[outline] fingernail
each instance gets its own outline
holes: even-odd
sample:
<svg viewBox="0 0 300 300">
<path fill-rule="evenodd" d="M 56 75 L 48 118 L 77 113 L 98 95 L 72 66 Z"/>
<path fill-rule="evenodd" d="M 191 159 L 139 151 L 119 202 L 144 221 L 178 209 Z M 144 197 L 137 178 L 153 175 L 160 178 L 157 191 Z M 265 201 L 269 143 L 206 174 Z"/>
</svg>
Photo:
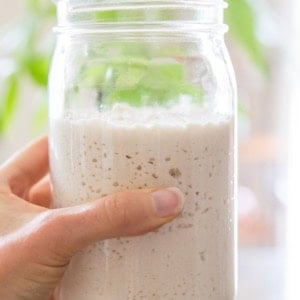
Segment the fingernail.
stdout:
<svg viewBox="0 0 300 300">
<path fill-rule="evenodd" d="M 171 216 L 179 214 L 182 210 L 185 202 L 184 197 L 182 193 L 178 188 L 172 187 L 171 188 L 163 189 L 153 192 L 152 194 L 154 205 L 156 212 L 159 217 L 171 217 Z"/>
</svg>

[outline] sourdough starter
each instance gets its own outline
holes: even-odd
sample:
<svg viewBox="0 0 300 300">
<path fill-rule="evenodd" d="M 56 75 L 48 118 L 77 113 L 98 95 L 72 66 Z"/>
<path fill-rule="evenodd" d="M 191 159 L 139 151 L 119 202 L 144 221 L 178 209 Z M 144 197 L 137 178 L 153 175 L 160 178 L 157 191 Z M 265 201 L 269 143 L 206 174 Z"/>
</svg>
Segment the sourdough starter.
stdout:
<svg viewBox="0 0 300 300">
<path fill-rule="evenodd" d="M 170 109 L 154 107 L 150 108 L 132 108 L 126 105 L 117 104 L 109 111 L 94 113 L 71 114 L 52 120 L 50 137 L 51 147 L 51 170 L 53 182 L 55 208 L 76 205 L 95 200 L 108 194 L 130 189 L 165 186 L 176 186 L 182 190 L 186 198 L 186 204 L 181 217 L 157 231 L 141 237 L 114 239 L 96 243 L 77 254 L 73 259 L 60 285 L 60 300 L 132 300 L 136 299 L 175 300 L 232 300 L 234 296 L 234 256 L 233 195 L 234 186 L 233 157 L 233 122 L 231 117 L 208 112 L 195 105 L 179 104 Z"/>
</svg>

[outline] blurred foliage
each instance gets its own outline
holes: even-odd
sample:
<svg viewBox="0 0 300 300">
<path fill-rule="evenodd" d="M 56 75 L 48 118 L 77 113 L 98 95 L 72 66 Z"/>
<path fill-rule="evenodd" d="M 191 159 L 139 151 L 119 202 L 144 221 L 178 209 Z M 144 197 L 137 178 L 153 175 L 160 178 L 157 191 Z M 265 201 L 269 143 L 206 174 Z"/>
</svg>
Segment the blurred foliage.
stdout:
<svg viewBox="0 0 300 300">
<path fill-rule="evenodd" d="M 33 86 L 42 91 L 46 96 L 47 81 L 53 43 L 43 45 L 45 24 L 54 24 L 56 12 L 55 6 L 51 1 L 39 0 L 24 0 L 27 18 L 4 36 L 15 35 L 18 41 L 6 54 L 5 58 L 13 66 L 12 70 L 2 81 L 0 93 L 0 134 L 6 131 L 13 118 L 20 99 L 20 88 L 25 80 L 29 79 Z M 141 94 L 146 95 L 150 98 L 155 96 L 162 101 L 173 96 L 165 90 L 158 90 L 152 89 L 159 81 L 163 83 L 167 80 L 175 87 L 181 86 L 180 90 L 174 89 L 176 93 L 187 94 L 201 101 L 202 97 L 201 90 L 185 82 L 183 77 L 182 70 L 179 64 L 170 64 L 156 67 L 143 65 L 143 63 L 129 67 L 127 63 L 115 62 L 103 69 L 88 68 L 86 76 L 87 84 L 94 84 L 101 81 L 105 87 L 105 73 L 112 65 L 116 68 L 120 68 L 119 73 L 127 76 L 119 76 L 115 82 L 119 88 L 114 90 L 114 94 L 108 96 L 107 101 L 112 102 L 119 100 L 125 101 L 129 98 L 138 105 L 141 100 Z M 229 7 L 226 11 L 226 21 L 230 27 L 232 36 L 244 49 L 256 65 L 262 70 L 266 70 L 267 65 L 263 49 L 257 37 L 255 25 L 256 24 L 255 15 L 248 0 L 228 0 Z M 46 121 L 47 111 L 46 98 L 41 100 L 40 108 L 33 120 L 34 126 L 39 126 Z M 133 90 L 132 86 L 139 80 L 138 88 Z M 104 16 L 102 12 L 101 19 L 110 18 L 111 16 Z M 128 74 L 129 70 L 131 75 L 129 81 Z M 1 42 L 2 46 L 6 42 Z"/>
<path fill-rule="evenodd" d="M 2 34 L 1 45 L 1 52 L 4 52 L 4 58 L 0 57 L 8 63 L 12 67 L 2 80 L 1 84 L 2 88 L 0 91 L 0 134 L 6 131 L 12 120 L 16 111 L 20 98 L 20 90 L 23 84 L 29 80 L 35 88 L 42 91 L 46 94 L 49 67 L 50 63 L 53 45 L 52 41 L 46 43 L 44 37 L 45 24 L 54 24 L 56 13 L 56 9 L 52 1 L 30 0 L 24 1 L 26 13 L 26 18 L 19 24 Z M 46 111 L 45 96 L 40 105 L 37 115 L 46 115 L 41 111 Z M 5 47 L 9 48 L 6 51 Z"/>
<path fill-rule="evenodd" d="M 229 7 L 226 11 L 225 18 L 226 23 L 229 25 L 231 34 L 244 49 L 248 54 L 253 61 L 263 72 L 267 72 L 267 63 L 263 47 L 262 46 L 257 37 L 256 28 L 256 17 L 252 8 L 250 4 L 247 0 L 227 0 Z"/>
<path fill-rule="evenodd" d="M 4 87 L 3 90 L 1 97 L 3 100 L 1 107 L 0 122 L 0 133 L 2 133 L 8 126 L 12 118 L 17 104 L 17 100 L 19 95 L 19 79 L 17 75 L 18 74 L 11 74 L 11 75 L 7 77 L 3 84 Z"/>
<path fill-rule="evenodd" d="M 175 61 L 166 61 L 158 63 L 151 62 L 146 56 L 146 50 L 141 57 L 133 56 L 124 56 L 117 59 L 106 60 L 100 64 L 95 64 L 85 67 L 81 77 L 80 85 L 82 86 L 95 88 L 99 91 L 98 96 L 98 100 L 100 104 L 109 106 L 117 102 L 121 102 L 128 103 L 133 106 L 138 106 L 151 105 L 154 101 L 158 104 L 163 105 L 176 100 L 183 96 L 195 102 L 201 103 L 203 99 L 203 93 L 200 87 L 188 82 L 184 65 Z"/>
</svg>

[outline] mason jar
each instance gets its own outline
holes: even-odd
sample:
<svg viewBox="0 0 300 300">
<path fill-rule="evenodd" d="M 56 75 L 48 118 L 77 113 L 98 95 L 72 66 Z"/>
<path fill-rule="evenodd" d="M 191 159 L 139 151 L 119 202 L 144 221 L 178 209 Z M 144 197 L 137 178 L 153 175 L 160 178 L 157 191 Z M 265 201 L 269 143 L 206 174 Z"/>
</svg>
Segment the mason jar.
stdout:
<svg viewBox="0 0 300 300">
<path fill-rule="evenodd" d="M 235 132 L 236 96 L 234 75 L 231 63 L 224 41 L 224 34 L 227 28 L 223 23 L 224 3 L 218 0 L 166 0 L 160 1 L 118 0 L 57 0 L 58 11 L 57 42 L 51 69 L 49 89 L 50 117 L 50 159 L 54 201 L 54 207 L 68 207 L 99 199 L 109 194 L 126 190 L 168 186 L 178 187 L 185 194 L 186 204 L 181 217 L 157 231 L 140 237 L 120 238 L 98 242 L 79 252 L 72 260 L 59 286 L 58 298 L 65 300 L 132 300 L 136 299 L 191 300 L 233 300 L 235 295 L 236 222 L 235 217 Z"/>
</svg>

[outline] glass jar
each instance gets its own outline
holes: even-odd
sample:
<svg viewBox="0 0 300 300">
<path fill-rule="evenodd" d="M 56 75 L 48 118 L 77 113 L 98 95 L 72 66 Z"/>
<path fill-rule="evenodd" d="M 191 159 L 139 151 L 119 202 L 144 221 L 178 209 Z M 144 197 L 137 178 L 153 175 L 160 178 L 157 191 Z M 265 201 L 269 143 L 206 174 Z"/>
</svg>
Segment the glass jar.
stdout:
<svg viewBox="0 0 300 300">
<path fill-rule="evenodd" d="M 233 300 L 235 293 L 235 83 L 231 62 L 224 43 L 223 2 L 216 0 L 180 1 L 145 1 L 57 0 L 58 12 L 57 43 L 52 65 L 49 90 L 50 104 L 50 158 L 55 207 L 73 206 L 97 199 L 109 194 L 129 189 L 165 186 L 178 186 L 186 196 L 185 210 L 178 219 L 157 231 L 141 237 L 113 239 L 96 243 L 77 254 L 72 260 L 59 288 L 59 300 L 125 300 L 142 299 Z"/>
</svg>

